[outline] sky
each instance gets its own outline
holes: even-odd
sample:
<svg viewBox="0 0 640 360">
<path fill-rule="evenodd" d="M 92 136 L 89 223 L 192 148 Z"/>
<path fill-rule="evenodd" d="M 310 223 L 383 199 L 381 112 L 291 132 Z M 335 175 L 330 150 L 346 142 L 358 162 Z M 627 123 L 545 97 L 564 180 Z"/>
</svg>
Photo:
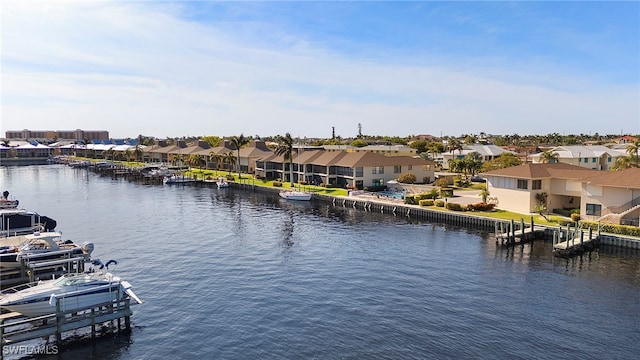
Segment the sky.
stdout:
<svg viewBox="0 0 640 360">
<path fill-rule="evenodd" d="M 613 2 L 537 1 L 392 1 L 111 1 L 75 0 L 59 1 L 1 0 L 0 5 L 1 34 L 0 53 L 0 138 L 9 130 L 108 130 L 112 138 L 206 136 L 273 136 L 288 133 L 295 137 L 324 138 L 362 135 L 383 136 L 490 134 L 640 134 L 640 1 Z"/>
</svg>

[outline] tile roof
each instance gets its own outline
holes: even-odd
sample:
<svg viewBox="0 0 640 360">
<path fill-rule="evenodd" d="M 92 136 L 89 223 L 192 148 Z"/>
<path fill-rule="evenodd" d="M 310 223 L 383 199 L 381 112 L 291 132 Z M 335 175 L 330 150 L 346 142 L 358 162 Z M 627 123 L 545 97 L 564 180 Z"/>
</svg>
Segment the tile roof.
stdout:
<svg viewBox="0 0 640 360">
<path fill-rule="evenodd" d="M 587 179 L 590 184 L 603 186 L 618 187 L 640 189 L 640 168 L 630 168 L 625 170 L 600 172 L 591 176 Z"/>
<path fill-rule="evenodd" d="M 515 166 L 491 171 L 481 174 L 484 176 L 492 176 L 513 177 L 528 178 L 532 179 L 549 178 L 580 179 L 592 172 L 597 174 L 601 171 L 588 169 L 583 167 L 562 163 L 555 163 L 551 164 L 547 163 L 528 163 L 523 165 Z"/>
<path fill-rule="evenodd" d="M 620 171 L 607 171 L 593 170 L 569 164 L 560 163 L 546 164 L 529 163 L 521 165 L 487 172 L 480 175 L 485 176 L 493 176 L 534 179 L 548 178 L 569 179 L 585 182 L 596 185 L 604 186 L 640 189 L 640 168 L 632 168 Z"/>
</svg>

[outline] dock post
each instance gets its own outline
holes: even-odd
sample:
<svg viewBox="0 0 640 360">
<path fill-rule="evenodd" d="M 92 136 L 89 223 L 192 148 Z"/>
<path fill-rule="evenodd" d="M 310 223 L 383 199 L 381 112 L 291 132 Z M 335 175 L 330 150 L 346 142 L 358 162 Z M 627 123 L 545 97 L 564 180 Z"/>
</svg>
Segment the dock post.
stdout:
<svg viewBox="0 0 640 360">
<path fill-rule="evenodd" d="M 511 232 L 510 241 L 512 244 L 515 243 L 515 237 L 516 231 L 515 226 L 515 222 L 512 218 L 511 223 Z"/>
<path fill-rule="evenodd" d="M 0 360 L 4 359 L 3 358 L 4 348 L 4 326 L 3 328 L 4 323 L 4 319 L 0 319 Z"/>
<path fill-rule="evenodd" d="M 59 346 L 60 345 L 62 341 L 62 323 L 64 319 L 64 314 L 61 313 L 60 304 L 60 299 L 56 297 L 55 299 L 56 303 L 56 342 Z"/>
<path fill-rule="evenodd" d="M 525 219 L 521 218 L 521 235 L 522 233 L 521 243 L 524 242 L 525 238 L 525 231 L 524 220 Z"/>
<path fill-rule="evenodd" d="M 96 333 L 95 314 L 95 308 L 92 308 L 91 311 L 91 338 L 94 339 L 95 339 Z"/>
<path fill-rule="evenodd" d="M 130 331 L 130 298 L 126 298 L 125 301 L 125 329 L 128 331 Z"/>
</svg>

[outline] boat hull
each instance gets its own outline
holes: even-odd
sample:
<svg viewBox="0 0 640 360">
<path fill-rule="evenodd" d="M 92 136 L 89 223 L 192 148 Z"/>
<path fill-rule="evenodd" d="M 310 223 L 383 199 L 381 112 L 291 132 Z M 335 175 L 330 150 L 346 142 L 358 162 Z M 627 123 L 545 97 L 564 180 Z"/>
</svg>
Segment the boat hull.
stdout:
<svg viewBox="0 0 640 360">
<path fill-rule="evenodd" d="M 16 312 L 26 316 L 38 316 L 56 313 L 56 301 L 59 303 L 60 311 L 64 312 L 80 310 L 96 305 L 115 301 L 125 296 L 125 290 L 121 287 L 120 283 L 114 283 L 71 292 L 65 291 L 54 288 L 50 288 L 48 293 L 45 289 L 41 292 L 22 297 L 15 294 L 8 294 L 0 298 L 0 307 Z"/>
<path fill-rule="evenodd" d="M 288 200 L 307 201 L 311 200 L 312 195 L 309 193 L 297 191 L 282 191 L 279 193 L 280 197 L 281 197 Z"/>
</svg>

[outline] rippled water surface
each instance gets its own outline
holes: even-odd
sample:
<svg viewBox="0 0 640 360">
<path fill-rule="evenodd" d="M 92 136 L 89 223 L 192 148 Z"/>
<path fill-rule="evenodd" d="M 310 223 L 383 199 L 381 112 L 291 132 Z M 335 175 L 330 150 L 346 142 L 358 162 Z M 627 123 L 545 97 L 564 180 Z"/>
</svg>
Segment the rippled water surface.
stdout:
<svg viewBox="0 0 640 360">
<path fill-rule="evenodd" d="M 488 234 L 314 202 L 310 204 L 287 202 L 272 195 L 241 190 L 186 186 L 150 186 L 99 176 L 89 171 L 53 165 L 0 168 L 0 190 L 9 190 L 24 207 L 54 218 L 65 237 L 77 242 L 92 241 L 96 248 L 94 258 L 118 260 L 117 273 L 132 283 L 145 304 L 133 307 L 133 333 L 72 346 L 59 356 L 64 359 L 155 359 L 159 358 L 256 359 L 404 359 L 447 358 L 570 359 L 637 358 L 640 341 L 640 254 L 610 247 L 569 261 L 552 257 L 550 244 L 542 242 L 513 249 L 497 248 Z"/>
</svg>

